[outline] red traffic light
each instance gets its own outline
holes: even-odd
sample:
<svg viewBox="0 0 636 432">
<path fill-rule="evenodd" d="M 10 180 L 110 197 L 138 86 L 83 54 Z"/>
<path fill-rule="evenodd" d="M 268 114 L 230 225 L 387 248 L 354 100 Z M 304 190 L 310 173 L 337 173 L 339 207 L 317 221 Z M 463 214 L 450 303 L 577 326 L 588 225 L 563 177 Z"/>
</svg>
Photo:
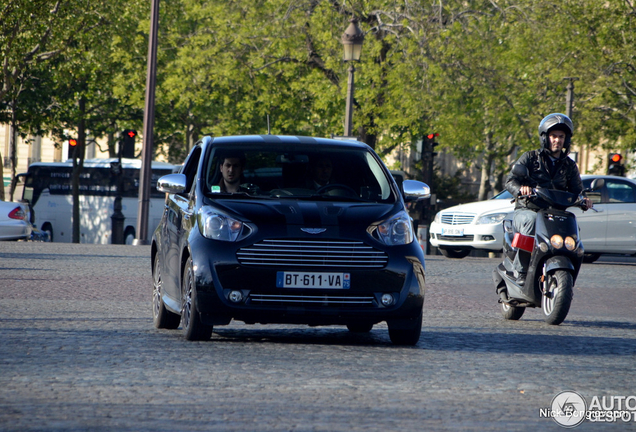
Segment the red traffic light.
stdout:
<svg viewBox="0 0 636 432">
<path fill-rule="evenodd" d="M 69 139 L 69 146 L 73 147 L 77 146 L 77 140 L 75 139 Z"/>
<path fill-rule="evenodd" d="M 615 153 L 610 155 L 610 160 L 615 163 L 618 163 L 622 161 L 622 155 L 618 154 L 619 153 Z"/>
<path fill-rule="evenodd" d="M 432 133 L 427 136 L 428 139 L 434 139 L 434 138 L 439 136 L 439 133 Z"/>
<path fill-rule="evenodd" d="M 129 130 L 125 133 L 131 138 L 137 137 L 135 136 L 137 135 L 136 131 L 132 130 Z"/>
</svg>

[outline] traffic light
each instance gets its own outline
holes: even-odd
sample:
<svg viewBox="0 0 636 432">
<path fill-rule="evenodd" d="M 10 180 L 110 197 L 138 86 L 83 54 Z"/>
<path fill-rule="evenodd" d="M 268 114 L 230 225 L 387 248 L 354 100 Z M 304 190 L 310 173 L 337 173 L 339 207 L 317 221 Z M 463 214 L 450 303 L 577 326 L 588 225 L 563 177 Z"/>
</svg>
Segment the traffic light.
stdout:
<svg viewBox="0 0 636 432">
<path fill-rule="evenodd" d="M 622 155 L 618 153 L 611 153 L 609 156 L 608 167 L 607 171 L 608 175 L 624 176 L 625 168 L 622 163 L 623 159 Z"/>
<path fill-rule="evenodd" d="M 435 138 L 439 136 L 439 133 L 432 133 L 427 136 L 429 142 L 431 155 L 433 157 L 437 156 L 437 152 L 434 151 L 434 146 L 435 148 L 438 144 L 439 143 L 435 142 Z"/>
<path fill-rule="evenodd" d="M 126 158 L 134 158 L 135 150 L 135 139 L 137 135 L 137 131 L 128 129 L 122 132 L 120 144 L 120 151 L 121 157 Z"/>
<path fill-rule="evenodd" d="M 76 139 L 72 138 L 70 138 L 68 144 L 68 150 L 67 159 L 73 159 L 73 158 L 78 156 L 75 155 L 75 151 L 78 147 L 78 143 Z"/>
<path fill-rule="evenodd" d="M 435 140 L 439 135 L 439 133 L 430 133 L 424 137 L 423 142 L 421 157 L 422 163 L 422 179 L 427 185 L 431 186 L 433 181 L 434 159 L 437 154 L 434 149 L 438 144 Z"/>
</svg>

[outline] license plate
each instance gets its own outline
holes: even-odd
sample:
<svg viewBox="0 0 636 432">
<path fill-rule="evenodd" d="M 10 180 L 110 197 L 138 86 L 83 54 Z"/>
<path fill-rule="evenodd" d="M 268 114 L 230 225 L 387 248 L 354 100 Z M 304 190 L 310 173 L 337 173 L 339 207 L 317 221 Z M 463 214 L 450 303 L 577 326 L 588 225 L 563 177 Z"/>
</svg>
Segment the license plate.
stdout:
<svg viewBox="0 0 636 432">
<path fill-rule="evenodd" d="M 463 236 L 464 234 L 464 229 L 462 228 L 442 228 L 442 235 L 451 236 Z"/>
<path fill-rule="evenodd" d="M 335 273 L 301 272 L 281 272 L 280 270 L 277 274 L 276 286 L 280 288 L 311 288 L 334 289 L 346 289 L 350 288 L 350 273 Z"/>
</svg>

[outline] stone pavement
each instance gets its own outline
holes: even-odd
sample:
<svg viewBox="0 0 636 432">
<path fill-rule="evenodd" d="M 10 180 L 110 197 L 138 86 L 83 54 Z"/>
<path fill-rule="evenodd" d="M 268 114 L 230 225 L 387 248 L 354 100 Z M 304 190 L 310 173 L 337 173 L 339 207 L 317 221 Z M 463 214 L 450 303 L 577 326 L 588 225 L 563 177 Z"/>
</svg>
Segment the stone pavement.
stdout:
<svg viewBox="0 0 636 432">
<path fill-rule="evenodd" d="M 636 315 L 631 314 L 636 294 L 619 278 L 615 284 L 606 282 L 615 269 L 606 265 L 586 268 L 581 291 L 576 293 L 571 316 L 559 327 L 544 325 L 539 311 L 528 311 L 520 322 L 508 322 L 500 319 L 489 284 L 489 272 L 496 260 L 482 259 L 450 260 L 435 257 L 427 262 L 427 294 L 423 335 L 417 347 L 396 347 L 390 344 L 385 325 L 377 325 L 369 335 L 356 336 L 341 327 L 249 326 L 239 323 L 217 328 L 211 342 L 186 342 L 177 331 L 157 330 L 152 327 L 149 247 L 0 242 L 0 431 L 190 431 L 373 431 L 472 430 L 505 431 L 563 430 L 554 421 L 539 417 L 539 409 L 549 407 L 553 396 L 564 390 L 575 390 L 589 399 L 596 395 L 628 396 L 636 393 Z M 634 430 L 636 423 L 584 423 L 579 430 Z M 619 308 L 601 308 L 598 292 L 611 292 L 608 298 L 624 300 Z"/>
</svg>

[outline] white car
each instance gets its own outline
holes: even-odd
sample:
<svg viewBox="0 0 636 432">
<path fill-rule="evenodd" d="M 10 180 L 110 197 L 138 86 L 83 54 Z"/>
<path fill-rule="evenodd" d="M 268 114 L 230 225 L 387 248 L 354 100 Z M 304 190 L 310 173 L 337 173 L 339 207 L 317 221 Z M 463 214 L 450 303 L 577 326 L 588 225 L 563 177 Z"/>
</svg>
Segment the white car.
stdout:
<svg viewBox="0 0 636 432">
<path fill-rule="evenodd" d="M 501 251 L 503 247 L 503 239 L 504 233 L 502 224 L 504 219 L 512 219 L 515 204 L 511 203 L 512 196 L 508 191 L 503 191 L 489 200 L 459 205 L 445 209 L 437 213 L 430 227 L 430 242 L 432 246 L 437 247 L 444 256 L 451 258 L 462 258 L 470 254 L 474 249 L 496 252 Z"/>
<path fill-rule="evenodd" d="M 585 262 L 593 262 L 602 254 L 636 254 L 636 180 L 616 176 L 596 175 L 582 175 L 583 185 L 588 189 L 595 178 L 603 178 L 605 183 L 601 189 L 585 193 L 594 202 L 594 210 L 583 211 L 577 208 L 568 209 L 576 215 L 585 252 Z M 502 220 L 513 218 L 514 204 L 510 202 L 513 197 L 506 190 L 489 200 L 456 206 L 440 211 L 436 216 L 430 228 L 430 244 L 438 248 L 444 256 L 452 258 L 463 258 L 473 250 L 478 249 L 496 252 L 502 250 L 503 235 Z"/>
<path fill-rule="evenodd" d="M 32 226 L 30 222 L 30 214 L 28 206 L 25 204 L 13 202 L 0 201 L 0 240 L 16 240 L 29 238 L 32 233 Z"/>
</svg>

